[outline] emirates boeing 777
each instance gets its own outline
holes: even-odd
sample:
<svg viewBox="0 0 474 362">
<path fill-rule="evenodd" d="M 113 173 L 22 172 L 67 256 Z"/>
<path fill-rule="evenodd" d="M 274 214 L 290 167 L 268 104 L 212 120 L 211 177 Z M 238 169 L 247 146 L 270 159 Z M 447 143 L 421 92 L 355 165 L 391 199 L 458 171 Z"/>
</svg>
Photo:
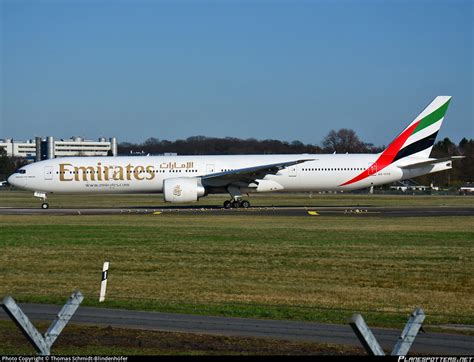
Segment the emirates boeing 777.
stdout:
<svg viewBox="0 0 474 362">
<path fill-rule="evenodd" d="M 77 194 L 82 193 L 163 193 L 165 201 L 175 203 L 196 201 L 209 194 L 228 193 L 231 199 L 224 202 L 224 208 L 250 207 L 249 201 L 243 199 L 243 194 L 254 192 L 267 192 L 290 191 L 295 192 L 318 191 L 344 191 L 367 188 L 449 169 L 455 157 L 436 159 L 429 157 L 432 148 L 450 102 L 451 96 L 438 96 L 400 133 L 384 151 L 378 154 L 306 154 L 195 156 L 130 156 L 108 157 L 69 157 L 46 160 L 23 166 L 7 179 L 10 184 L 21 189 L 33 191 L 35 196 L 43 199 L 42 208 L 48 208 L 47 193 Z"/>
</svg>

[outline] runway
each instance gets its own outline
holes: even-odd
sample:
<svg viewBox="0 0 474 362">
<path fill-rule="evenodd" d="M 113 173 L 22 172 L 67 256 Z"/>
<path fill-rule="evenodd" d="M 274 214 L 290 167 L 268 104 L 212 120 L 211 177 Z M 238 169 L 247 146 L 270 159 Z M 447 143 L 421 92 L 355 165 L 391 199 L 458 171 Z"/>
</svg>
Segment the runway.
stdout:
<svg viewBox="0 0 474 362">
<path fill-rule="evenodd" d="M 301 341 L 320 343 L 340 344 L 350 346 L 362 346 L 349 325 L 343 325 L 287 321 L 265 320 L 242 318 L 218 317 L 181 314 L 120 310 L 86 307 L 80 307 L 70 322 L 80 324 L 174 332 L 193 333 L 216 335 L 263 338 L 268 338 L 280 340 Z M 416 338 L 410 352 L 434 355 L 474 355 L 474 336 L 469 336 L 446 333 L 420 333 Z M 33 322 L 42 321 L 51 322 L 57 315 L 61 307 L 56 305 L 30 304 L 19 304 L 25 313 Z M 391 351 L 397 339 L 401 335 L 401 330 L 372 328 L 374 335 L 385 350 Z M 9 319 L 2 307 L 0 311 L 0 319 L 5 320 Z"/>
<path fill-rule="evenodd" d="M 147 215 L 207 215 L 230 216 L 246 215 L 279 216 L 302 216 L 307 217 L 324 216 L 371 217 L 420 217 L 443 216 L 474 216 L 474 207 L 468 207 L 464 206 L 458 207 L 382 207 L 364 206 L 312 207 L 308 208 L 295 206 L 253 207 L 246 209 L 226 209 L 214 206 L 190 207 L 173 207 L 167 207 L 147 208 L 143 207 L 127 208 L 56 208 L 52 207 L 46 210 L 39 208 L 24 208 L 0 207 L 0 215 L 122 215 L 142 214 Z"/>
</svg>

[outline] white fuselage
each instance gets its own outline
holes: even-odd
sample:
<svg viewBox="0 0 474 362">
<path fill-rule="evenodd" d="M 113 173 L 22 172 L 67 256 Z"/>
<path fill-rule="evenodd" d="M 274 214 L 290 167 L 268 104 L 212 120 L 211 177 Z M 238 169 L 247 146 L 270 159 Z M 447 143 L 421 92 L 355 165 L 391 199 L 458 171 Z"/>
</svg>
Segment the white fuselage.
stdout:
<svg viewBox="0 0 474 362">
<path fill-rule="evenodd" d="M 378 154 L 316 154 L 270 155 L 189 156 L 163 156 L 81 157 L 59 158 L 38 162 L 21 168 L 8 178 L 8 183 L 20 188 L 34 191 L 36 196 L 46 199 L 46 193 L 163 193 L 166 202 L 185 202 L 196 201 L 207 194 L 229 192 L 234 203 L 241 200 L 242 193 L 280 191 L 334 191 L 359 189 L 386 184 L 405 179 L 449 169 L 453 158 L 433 159 L 429 157 L 451 98 L 450 96 L 437 96 L 389 145 L 384 151 Z M 242 207 L 248 207 L 249 203 L 245 202 Z M 47 208 L 47 202 L 41 206 Z"/>
<path fill-rule="evenodd" d="M 340 186 L 369 168 L 377 158 L 377 154 L 301 154 L 297 155 L 240 155 L 218 156 L 132 156 L 110 157 L 74 157 L 58 158 L 34 163 L 23 168 L 26 172 L 13 174 L 8 181 L 21 189 L 50 193 L 159 193 L 163 191 L 163 181 L 168 178 L 185 177 L 195 177 L 261 165 L 303 159 L 312 160 L 280 170 L 277 174 L 264 176 L 263 180 L 273 181 L 280 187 L 276 188 L 257 187 L 252 185 L 242 191 L 318 191 L 359 189 L 388 183 L 425 173 L 435 172 L 432 166 L 422 170 L 415 170 L 408 173 L 395 165 L 390 165 L 379 171 L 375 170 L 368 177 L 346 186 Z M 211 187 L 209 193 L 213 192 Z"/>
</svg>

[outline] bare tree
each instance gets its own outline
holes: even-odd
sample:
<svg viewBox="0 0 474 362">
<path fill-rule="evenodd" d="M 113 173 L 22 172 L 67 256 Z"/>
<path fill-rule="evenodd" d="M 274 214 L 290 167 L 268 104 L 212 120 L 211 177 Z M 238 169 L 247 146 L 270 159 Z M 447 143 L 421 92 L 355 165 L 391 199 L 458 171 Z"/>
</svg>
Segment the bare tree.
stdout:
<svg viewBox="0 0 474 362">
<path fill-rule="evenodd" d="M 331 130 L 326 137 L 322 140 L 322 145 L 325 151 L 331 153 L 347 153 L 358 153 L 367 152 L 369 147 L 364 143 L 360 140 L 354 131 L 350 129 L 341 129 L 337 131 Z"/>
</svg>

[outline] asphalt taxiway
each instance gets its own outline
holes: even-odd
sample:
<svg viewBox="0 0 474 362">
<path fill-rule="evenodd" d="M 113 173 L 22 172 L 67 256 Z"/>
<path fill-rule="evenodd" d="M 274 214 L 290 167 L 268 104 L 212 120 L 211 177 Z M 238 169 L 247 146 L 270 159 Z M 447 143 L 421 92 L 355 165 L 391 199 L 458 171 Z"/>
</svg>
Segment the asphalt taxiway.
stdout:
<svg viewBox="0 0 474 362">
<path fill-rule="evenodd" d="M 351 346 L 362 346 L 349 325 L 343 325 L 290 321 L 267 320 L 244 318 L 205 316 L 184 314 L 151 312 L 85 307 L 80 307 L 72 318 L 71 323 L 137 329 L 230 336 L 268 338 L 280 340 L 301 341 L 320 343 L 340 344 Z M 474 336 L 446 333 L 418 333 L 410 352 L 434 355 L 474 355 Z M 51 321 L 55 319 L 61 307 L 56 305 L 26 304 L 19 304 L 25 313 L 33 322 L 40 321 Z M 370 328 L 384 350 L 391 351 L 402 331 L 393 329 L 377 328 Z M 0 308 L 0 319 L 9 319 L 4 311 Z"/>
<path fill-rule="evenodd" d="M 244 215 L 285 216 L 336 216 L 359 217 L 420 217 L 443 216 L 474 216 L 474 205 L 472 206 L 446 207 L 442 206 L 436 207 L 385 207 L 363 206 L 351 207 L 347 206 L 329 207 L 303 207 L 289 206 L 253 207 L 246 209 L 226 209 L 214 206 L 196 207 L 166 207 L 148 208 L 144 207 L 124 208 L 55 208 L 54 206 L 48 209 L 44 210 L 40 208 L 24 208 L 0 207 L 0 215 L 102 215 L 139 214 L 162 215 L 170 214 L 174 215 L 178 214 L 189 215 L 225 215 L 229 216 Z"/>
</svg>

